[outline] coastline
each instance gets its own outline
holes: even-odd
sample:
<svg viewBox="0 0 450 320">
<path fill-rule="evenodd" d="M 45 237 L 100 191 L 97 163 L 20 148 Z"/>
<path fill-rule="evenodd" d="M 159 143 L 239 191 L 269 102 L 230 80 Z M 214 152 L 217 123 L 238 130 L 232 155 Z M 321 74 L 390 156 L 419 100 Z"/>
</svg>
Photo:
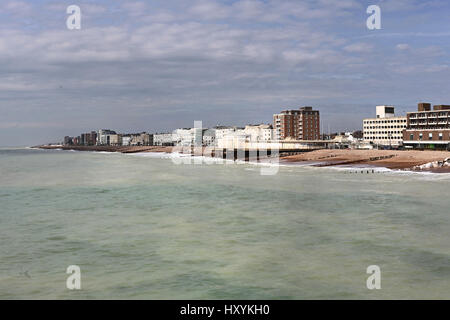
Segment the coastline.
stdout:
<svg viewBox="0 0 450 320">
<path fill-rule="evenodd" d="M 35 146 L 31 148 L 34 148 L 52 150 L 72 150 L 79 151 L 102 152 L 106 152 L 129 153 L 152 152 L 164 152 L 168 153 L 172 152 L 172 147 L 164 146 L 64 146 L 44 145 L 39 146 Z"/>
<path fill-rule="evenodd" d="M 352 165 L 376 167 L 381 167 L 393 170 L 422 171 L 440 173 L 450 173 L 450 166 L 442 167 L 417 169 L 416 167 L 435 162 L 442 161 L 450 157 L 450 151 L 438 151 L 426 150 L 422 151 L 414 150 L 363 150 L 341 149 L 322 149 L 302 154 L 290 156 L 282 157 L 283 160 L 290 163 L 295 163 L 314 162 L 316 166 L 320 167 L 331 166 L 345 166 Z"/>
<path fill-rule="evenodd" d="M 432 167 L 426 167 L 426 165 L 434 162 L 441 162 L 450 157 L 450 151 L 440 151 L 426 150 L 422 151 L 414 150 L 364 150 L 342 149 L 321 149 L 300 154 L 280 157 L 281 161 L 292 165 L 299 164 L 310 165 L 314 167 L 327 167 L 348 166 L 355 165 L 359 166 L 380 167 L 395 170 L 403 170 L 423 172 L 444 173 L 450 173 L 450 166 Z M 32 147 L 35 148 L 53 150 L 69 150 L 99 152 L 138 153 L 154 152 L 163 153 L 171 153 L 174 147 L 166 146 L 53 146 L 43 145 Z M 425 165 L 425 168 L 418 167 Z"/>
</svg>

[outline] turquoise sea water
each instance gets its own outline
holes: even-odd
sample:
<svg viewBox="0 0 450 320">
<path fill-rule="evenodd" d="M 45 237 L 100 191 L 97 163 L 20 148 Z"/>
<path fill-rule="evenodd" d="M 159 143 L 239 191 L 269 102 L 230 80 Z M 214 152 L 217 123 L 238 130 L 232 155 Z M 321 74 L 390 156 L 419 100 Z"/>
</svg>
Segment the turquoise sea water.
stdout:
<svg viewBox="0 0 450 320">
<path fill-rule="evenodd" d="M 277 175 L 262 176 L 258 166 L 246 164 L 210 165 L 176 165 L 169 159 L 162 159 L 157 155 L 134 155 L 19 149 L 0 149 L 0 299 L 110 299 L 387 299 L 400 298 L 450 299 L 450 175 L 381 172 L 373 174 L 350 174 L 348 170 L 286 166 L 280 167 Z M 66 288 L 66 267 L 77 264 L 81 269 L 82 291 L 71 291 Z M 368 290 L 366 286 L 366 267 L 377 264 L 381 269 L 381 290 Z"/>
</svg>

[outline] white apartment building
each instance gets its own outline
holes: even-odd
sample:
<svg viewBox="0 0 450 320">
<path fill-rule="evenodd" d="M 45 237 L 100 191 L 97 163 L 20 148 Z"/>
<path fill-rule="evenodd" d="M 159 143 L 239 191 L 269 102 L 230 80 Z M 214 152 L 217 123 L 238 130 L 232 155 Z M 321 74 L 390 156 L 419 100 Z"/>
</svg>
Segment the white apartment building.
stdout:
<svg viewBox="0 0 450 320">
<path fill-rule="evenodd" d="M 243 128 L 233 127 L 216 127 L 216 146 L 219 148 L 235 148 L 242 143 L 249 140 L 249 136 Z"/>
<path fill-rule="evenodd" d="M 107 135 L 107 145 L 114 146 L 118 146 L 122 145 L 121 139 L 121 135 L 119 134 L 109 134 L 111 135 Z"/>
<path fill-rule="evenodd" d="M 122 138 L 122 145 L 125 146 L 129 146 L 131 145 L 131 141 L 132 139 L 131 135 L 123 135 Z"/>
<path fill-rule="evenodd" d="M 116 132 L 112 130 L 106 129 L 102 129 L 97 131 L 97 145 L 111 145 L 111 142 L 116 142 L 118 139 Z"/>
<path fill-rule="evenodd" d="M 185 128 L 181 129 L 177 129 L 173 131 L 172 137 L 175 145 L 178 146 L 201 146 L 203 143 L 202 139 L 203 133 L 203 129 L 201 128 Z"/>
<path fill-rule="evenodd" d="M 224 138 L 226 136 L 227 136 L 234 134 L 237 130 L 238 132 L 243 130 L 242 128 L 232 127 L 218 126 L 214 128 L 216 137 L 216 141 L 217 141 Z"/>
<path fill-rule="evenodd" d="M 151 135 L 145 132 L 141 133 L 135 134 L 131 134 L 127 135 L 130 139 L 128 142 L 130 146 L 147 146 L 153 144 L 153 135 Z M 123 145 L 125 145 L 124 139 L 126 137 L 124 136 L 123 135 L 122 140 Z"/>
<path fill-rule="evenodd" d="M 403 142 L 403 130 L 406 129 L 407 123 L 406 116 L 395 116 L 395 107 L 383 105 L 381 106 L 376 106 L 376 118 L 368 118 L 363 120 L 363 136 L 364 142 L 384 146 L 400 146 Z"/>
<path fill-rule="evenodd" d="M 205 146 L 215 146 L 216 138 L 216 130 L 214 129 L 208 129 L 203 131 L 203 136 L 202 138 L 204 147 Z"/>
<path fill-rule="evenodd" d="M 153 139 L 153 145 L 158 146 L 170 146 L 174 145 L 174 142 L 172 133 L 161 133 L 159 134 L 154 134 Z"/>
<path fill-rule="evenodd" d="M 244 145 L 248 142 L 249 142 L 249 136 L 242 131 L 244 130 L 240 130 L 226 135 L 222 138 L 217 140 L 215 145 L 219 148 L 233 149 L 234 148 L 243 148 Z"/>
<path fill-rule="evenodd" d="M 272 125 L 262 124 L 260 125 L 247 125 L 244 130 L 244 133 L 249 136 L 250 141 L 254 142 L 267 141 L 273 140 L 275 133 L 272 127 Z"/>
</svg>

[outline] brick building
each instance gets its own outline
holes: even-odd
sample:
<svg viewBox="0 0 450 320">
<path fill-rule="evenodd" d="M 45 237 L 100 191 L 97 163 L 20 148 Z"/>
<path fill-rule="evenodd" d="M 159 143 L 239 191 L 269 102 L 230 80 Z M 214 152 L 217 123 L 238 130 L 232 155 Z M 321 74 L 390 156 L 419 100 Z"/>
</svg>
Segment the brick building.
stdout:
<svg viewBox="0 0 450 320">
<path fill-rule="evenodd" d="M 450 105 L 436 105 L 431 110 L 431 104 L 427 103 L 418 103 L 418 112 L 411 112 L 407 113 L 407 125 L 406 129 L 403 133 L 403 145 L 420 149 L 445 149 L 450 150 Z"/>
<path fill-rule="evenodd" d="M 274 120 L 275 140 L 283 140 L 289 138 L 296 140 L 320 140 L 320 120 L 319 111 L 315 110 L 311 107 L 302 107 L 298 110 L 287 110 L 273 116 Z"/>
</svg>

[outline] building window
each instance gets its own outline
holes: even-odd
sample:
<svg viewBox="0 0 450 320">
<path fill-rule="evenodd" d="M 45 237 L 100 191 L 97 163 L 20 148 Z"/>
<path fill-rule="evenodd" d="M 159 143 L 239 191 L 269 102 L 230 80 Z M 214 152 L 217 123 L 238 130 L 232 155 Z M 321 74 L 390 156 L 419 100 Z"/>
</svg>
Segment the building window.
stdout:
<svg viewBox="0 0 450 320">
<path fill-rule="evenodd" d="M 429 140 L 432 140 L 433 138 L 433 133 L 429 133 Z"/>
<path fill-rule="evenodd" d="M 439 140 L 443 140 L 443 134 L 441 133 L 439 133 Z"/>
<path fill-rule="evenodd" d="M 410 140 L 414 140 L 414 135 L 412 134 L 410 134 Z"/>
<path fill-rule="evenodd" d="M 422 140 L 423 136 L 423 135 L 421 132 L 419 135 L 419 140 Z"/>
</svg>

